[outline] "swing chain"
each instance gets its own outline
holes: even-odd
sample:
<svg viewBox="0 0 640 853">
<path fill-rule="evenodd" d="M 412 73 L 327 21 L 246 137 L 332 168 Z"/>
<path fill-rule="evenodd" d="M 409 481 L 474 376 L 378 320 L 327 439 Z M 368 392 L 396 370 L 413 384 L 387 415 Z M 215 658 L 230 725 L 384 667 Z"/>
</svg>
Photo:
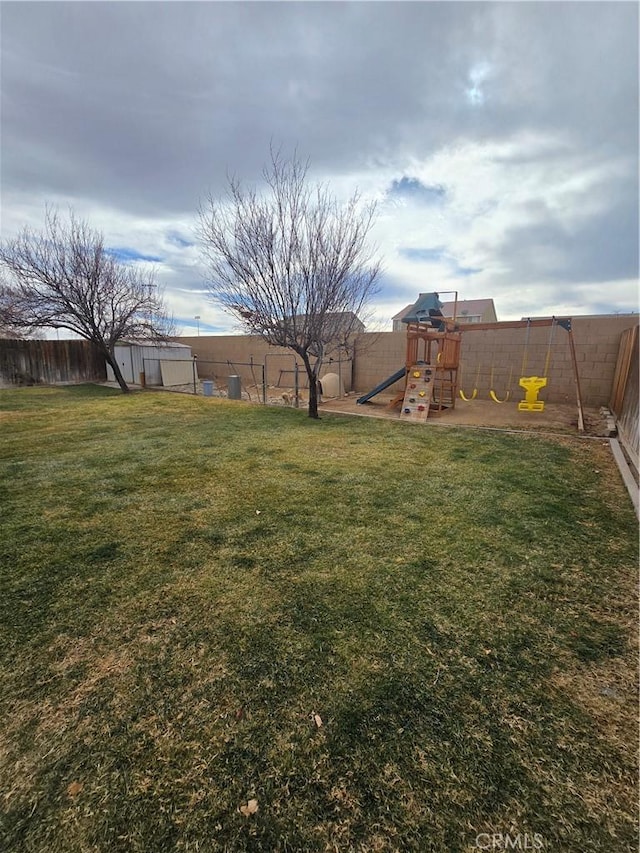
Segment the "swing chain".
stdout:
<svg viewBox="0 0 640 853">
<path fill-rule="evenodd" d="M 551 325 L 544 368 L 543 377 L 547 378 L 550 363 L 551 351 L 552 345 L 555 329 L 557 322 L 555 317 L 552 317 L 552 321 Z"/>
<path fill-rule="evenodd" d="M 465 402 L 469 402 L 477 398 L 478 390 L 478 383 L 480 372 L 480 361 L 478 363 L 475 380 L 475 386 L 470 397 L 467 397 L 462 389 L 463 388 L 459 388 L 459 395 Z M 462 376 L 462 369 L 461 374 Z"/>
<path fill-rule="evenodd" d="M 524 348 L 522 364 L 520 374 L 521 376 L 525 376 L 525 372 L 527 364 L 528 354 L 529 339 L 530 335 L 531 323 L 531 319 L 527 317 L 527 325 Z"/>
</svg>

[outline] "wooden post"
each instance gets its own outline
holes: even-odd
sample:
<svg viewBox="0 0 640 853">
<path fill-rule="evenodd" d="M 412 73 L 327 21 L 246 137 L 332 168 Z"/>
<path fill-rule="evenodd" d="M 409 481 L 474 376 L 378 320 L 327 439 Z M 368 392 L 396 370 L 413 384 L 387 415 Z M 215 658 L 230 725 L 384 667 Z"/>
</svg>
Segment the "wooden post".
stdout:
<svg viewBox="0 0 640 853">
<path fill-rule="evenodd" d="M 576 389 L 578 412 L 578 432 L 584 432 L 584 419 L 579 378 L 577 361 L 574 342 L 571 325 L 570 319 L 566 327 L 568 334 Z"/>
</svg>

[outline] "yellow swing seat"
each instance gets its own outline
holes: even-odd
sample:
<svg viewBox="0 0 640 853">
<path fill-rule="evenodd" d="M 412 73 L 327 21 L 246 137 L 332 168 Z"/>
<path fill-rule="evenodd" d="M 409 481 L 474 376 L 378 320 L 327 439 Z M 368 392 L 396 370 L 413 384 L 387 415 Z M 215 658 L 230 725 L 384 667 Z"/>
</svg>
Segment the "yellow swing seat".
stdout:
<svg viewBox="0 0 640 853">
<path fill-rule="evenodd" d="M 547 385 L 547 377 L 529 376 L 531 377 L 521 377 L 518 384 L 525 389 L 525 400 L 518 403 L 518 411 L 536 411 L 540 412 L 544 411 L 544 401 L 537 400 L 537 396 L 540 390 Z"/>
<path fill-rule="evenodd" d="M 462 389 L 459 389 L 459 395 L 461 399 L 467 402 L 471 402 L 472 400 L 476 399 L 478 393 L 478 389 L 474 388 L 472 393 L 470 397 L 467 397 Z"/>
</svg>

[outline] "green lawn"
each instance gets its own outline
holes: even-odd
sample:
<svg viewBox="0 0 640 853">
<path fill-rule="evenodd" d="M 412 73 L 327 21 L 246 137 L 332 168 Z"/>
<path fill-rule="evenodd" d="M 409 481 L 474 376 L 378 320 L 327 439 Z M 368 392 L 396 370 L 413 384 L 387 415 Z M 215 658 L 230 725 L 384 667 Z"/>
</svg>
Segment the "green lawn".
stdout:
<svg viewBox="0 0 640 853">
<path fill-rule="evenodd" d="M 0 391 L 0 725 L 0 849 L 4 853 L 216 851 L 469 851 L 484 848 L 493 832 L 553 852 L 636 850 L 636 640 L 637 528 L 633 510 L 605 442 L 430 428 L 371 419 L 330 417 L 314 422 L 303 412 L 152 392 L 122 395 L 104 387 Z"/>
</svg>

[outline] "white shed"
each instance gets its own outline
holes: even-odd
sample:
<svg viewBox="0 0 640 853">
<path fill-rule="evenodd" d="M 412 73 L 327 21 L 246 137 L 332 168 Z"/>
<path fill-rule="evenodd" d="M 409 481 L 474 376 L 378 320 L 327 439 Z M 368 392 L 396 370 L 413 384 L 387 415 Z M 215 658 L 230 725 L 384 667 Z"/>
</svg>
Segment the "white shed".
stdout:
<svg viewBox="0 0 640 853">
<path fill-rule="evenodd" d="M 126 383 L 139 384 L 143 373 L 146 385 L 163 385 L 163 379 L 161 363 L 169 361 L 176 362 L 182 362 L 182 366 L 176 363 L 175 368 L 184 367 L 171 372 L 176 376 L 177 381 L 170 384 L 185 384 L 193 380 L 193 364 L 190 346 L 172 342 L 157 344 L 144 342 L 122 343 L 115 347 L 115 355 Z M 107 364 L 107 381 L 116 381 L 112 368 Z"/>
</svg>

